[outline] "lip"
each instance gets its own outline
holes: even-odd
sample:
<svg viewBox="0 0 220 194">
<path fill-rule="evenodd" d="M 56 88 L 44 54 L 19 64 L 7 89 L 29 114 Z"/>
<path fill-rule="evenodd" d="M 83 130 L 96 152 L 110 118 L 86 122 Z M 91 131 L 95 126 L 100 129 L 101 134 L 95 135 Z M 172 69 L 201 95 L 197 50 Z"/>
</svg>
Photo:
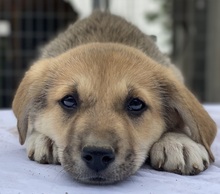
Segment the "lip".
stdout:
<svg viewBox="0 0 220 194">
<path fill-rule="evenodd" d="M 93 182 L 105 182 L 107 180 L 105 178 L 99 177 L 96 177 L 88 179 Z"/>
<path fill-rule="evenodd" d="M 101 183 L 99 184 L 104 183 L 108 181 L 104 178 L 100 177 L 92 177 L 94 178 L 90 178 L 89 181 L 92 183 Z"/>
</svg>

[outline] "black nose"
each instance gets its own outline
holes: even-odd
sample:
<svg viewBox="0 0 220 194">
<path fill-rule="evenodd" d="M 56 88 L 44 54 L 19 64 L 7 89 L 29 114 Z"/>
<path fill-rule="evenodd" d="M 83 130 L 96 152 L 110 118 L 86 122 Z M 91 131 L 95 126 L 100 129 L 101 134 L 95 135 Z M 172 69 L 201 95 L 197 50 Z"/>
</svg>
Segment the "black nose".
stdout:
<svg viewBox="0 0 220 194">
<path fill-rule="evenodd" d="M 115 158 L 115 155 L 112 149 L 108 148 L 106 148 L 86 146 L 86 147 L 83 148 L 82 153 L 82 159 L 86 164 L 89 168 L 97 172 L 101 171 L 107 168 L 109 164 L 113 162 Z"/>
</svg>

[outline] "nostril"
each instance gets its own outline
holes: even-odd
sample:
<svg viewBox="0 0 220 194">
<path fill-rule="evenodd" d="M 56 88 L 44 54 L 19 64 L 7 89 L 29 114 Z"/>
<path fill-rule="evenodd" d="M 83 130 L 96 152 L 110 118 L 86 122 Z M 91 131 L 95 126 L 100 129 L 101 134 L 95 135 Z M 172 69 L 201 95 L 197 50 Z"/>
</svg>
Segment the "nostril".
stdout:
<svg viewBox="0 0 220 194">
<path fill-rule="evenodd" d="M 84 155 L 83 158 L 86 162 L 89 162 L 93 160 L 93 157 L 90 155 Z"/>
<path fill-rule="evenodd" d="M 111 163 L 114 159 L 114 156 L 105 156 L 102 158 L 102 162 L 106 164 L 107 164 Z"/>
</svg>

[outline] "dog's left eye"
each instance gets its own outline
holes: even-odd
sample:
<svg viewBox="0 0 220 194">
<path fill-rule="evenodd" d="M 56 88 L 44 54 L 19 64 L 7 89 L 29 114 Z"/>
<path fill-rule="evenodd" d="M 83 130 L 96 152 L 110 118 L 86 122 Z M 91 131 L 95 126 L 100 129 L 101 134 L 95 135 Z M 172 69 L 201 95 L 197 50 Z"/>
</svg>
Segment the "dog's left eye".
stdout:
<svg viewBox="0 0 220 194">
<path fill-rule="evenodd" d="M 62 98 L 60 102 L 63 107 L 65 108 L 72 109 L 77 107 L 77 103 L 76 99 L 72 96 L 70 95 L 65 96 L 63 99 Z"/>
<path fill-rule="evenodd" d="M 130 114 L 131 113 L 135 115 L 139 115 L 147 109 L 147 106 L 143 101 L 138 98 L 133 98 L 129 100 L 127 104 L 127 110 Z"/>
</svg>

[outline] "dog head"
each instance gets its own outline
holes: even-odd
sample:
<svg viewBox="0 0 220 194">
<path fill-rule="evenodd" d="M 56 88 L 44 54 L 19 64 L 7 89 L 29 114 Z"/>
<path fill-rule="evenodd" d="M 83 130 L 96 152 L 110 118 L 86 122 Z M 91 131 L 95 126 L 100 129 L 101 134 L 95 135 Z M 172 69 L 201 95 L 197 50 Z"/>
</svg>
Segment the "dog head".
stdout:
<svg viewBox="0 0 220 194">
<path fill-rule="evenodd" d="M 59 148 L 59 157 L 64 168 L 76 179 L 83 182 L 96 183 L 110 183 L 122 180 L 136 172 L 145 161 L 151 147 L 161 136 L 166 130 L 183 130 L 184 126 L 188 126 L 191 138 L 205 146 L 210 155 L 210 159 L 214 159 L 209 148 L 213 140 L 213 136 L 207 133 L 205 128 L 215 128 L 213 122 L 193 95 L 178 81 L 167 67 L 163 67 L 136 49 L 114 43 L 93 43 L 77 47 L 57 57 L 43 60 L 36 62 L 26 74 L 19 87 L 13 103 L 13 109 L 18 121 L 18 128 L 21 145 L 25 142 L 27 131 L 35 130 L 51 138 Z"/>
</svg>

